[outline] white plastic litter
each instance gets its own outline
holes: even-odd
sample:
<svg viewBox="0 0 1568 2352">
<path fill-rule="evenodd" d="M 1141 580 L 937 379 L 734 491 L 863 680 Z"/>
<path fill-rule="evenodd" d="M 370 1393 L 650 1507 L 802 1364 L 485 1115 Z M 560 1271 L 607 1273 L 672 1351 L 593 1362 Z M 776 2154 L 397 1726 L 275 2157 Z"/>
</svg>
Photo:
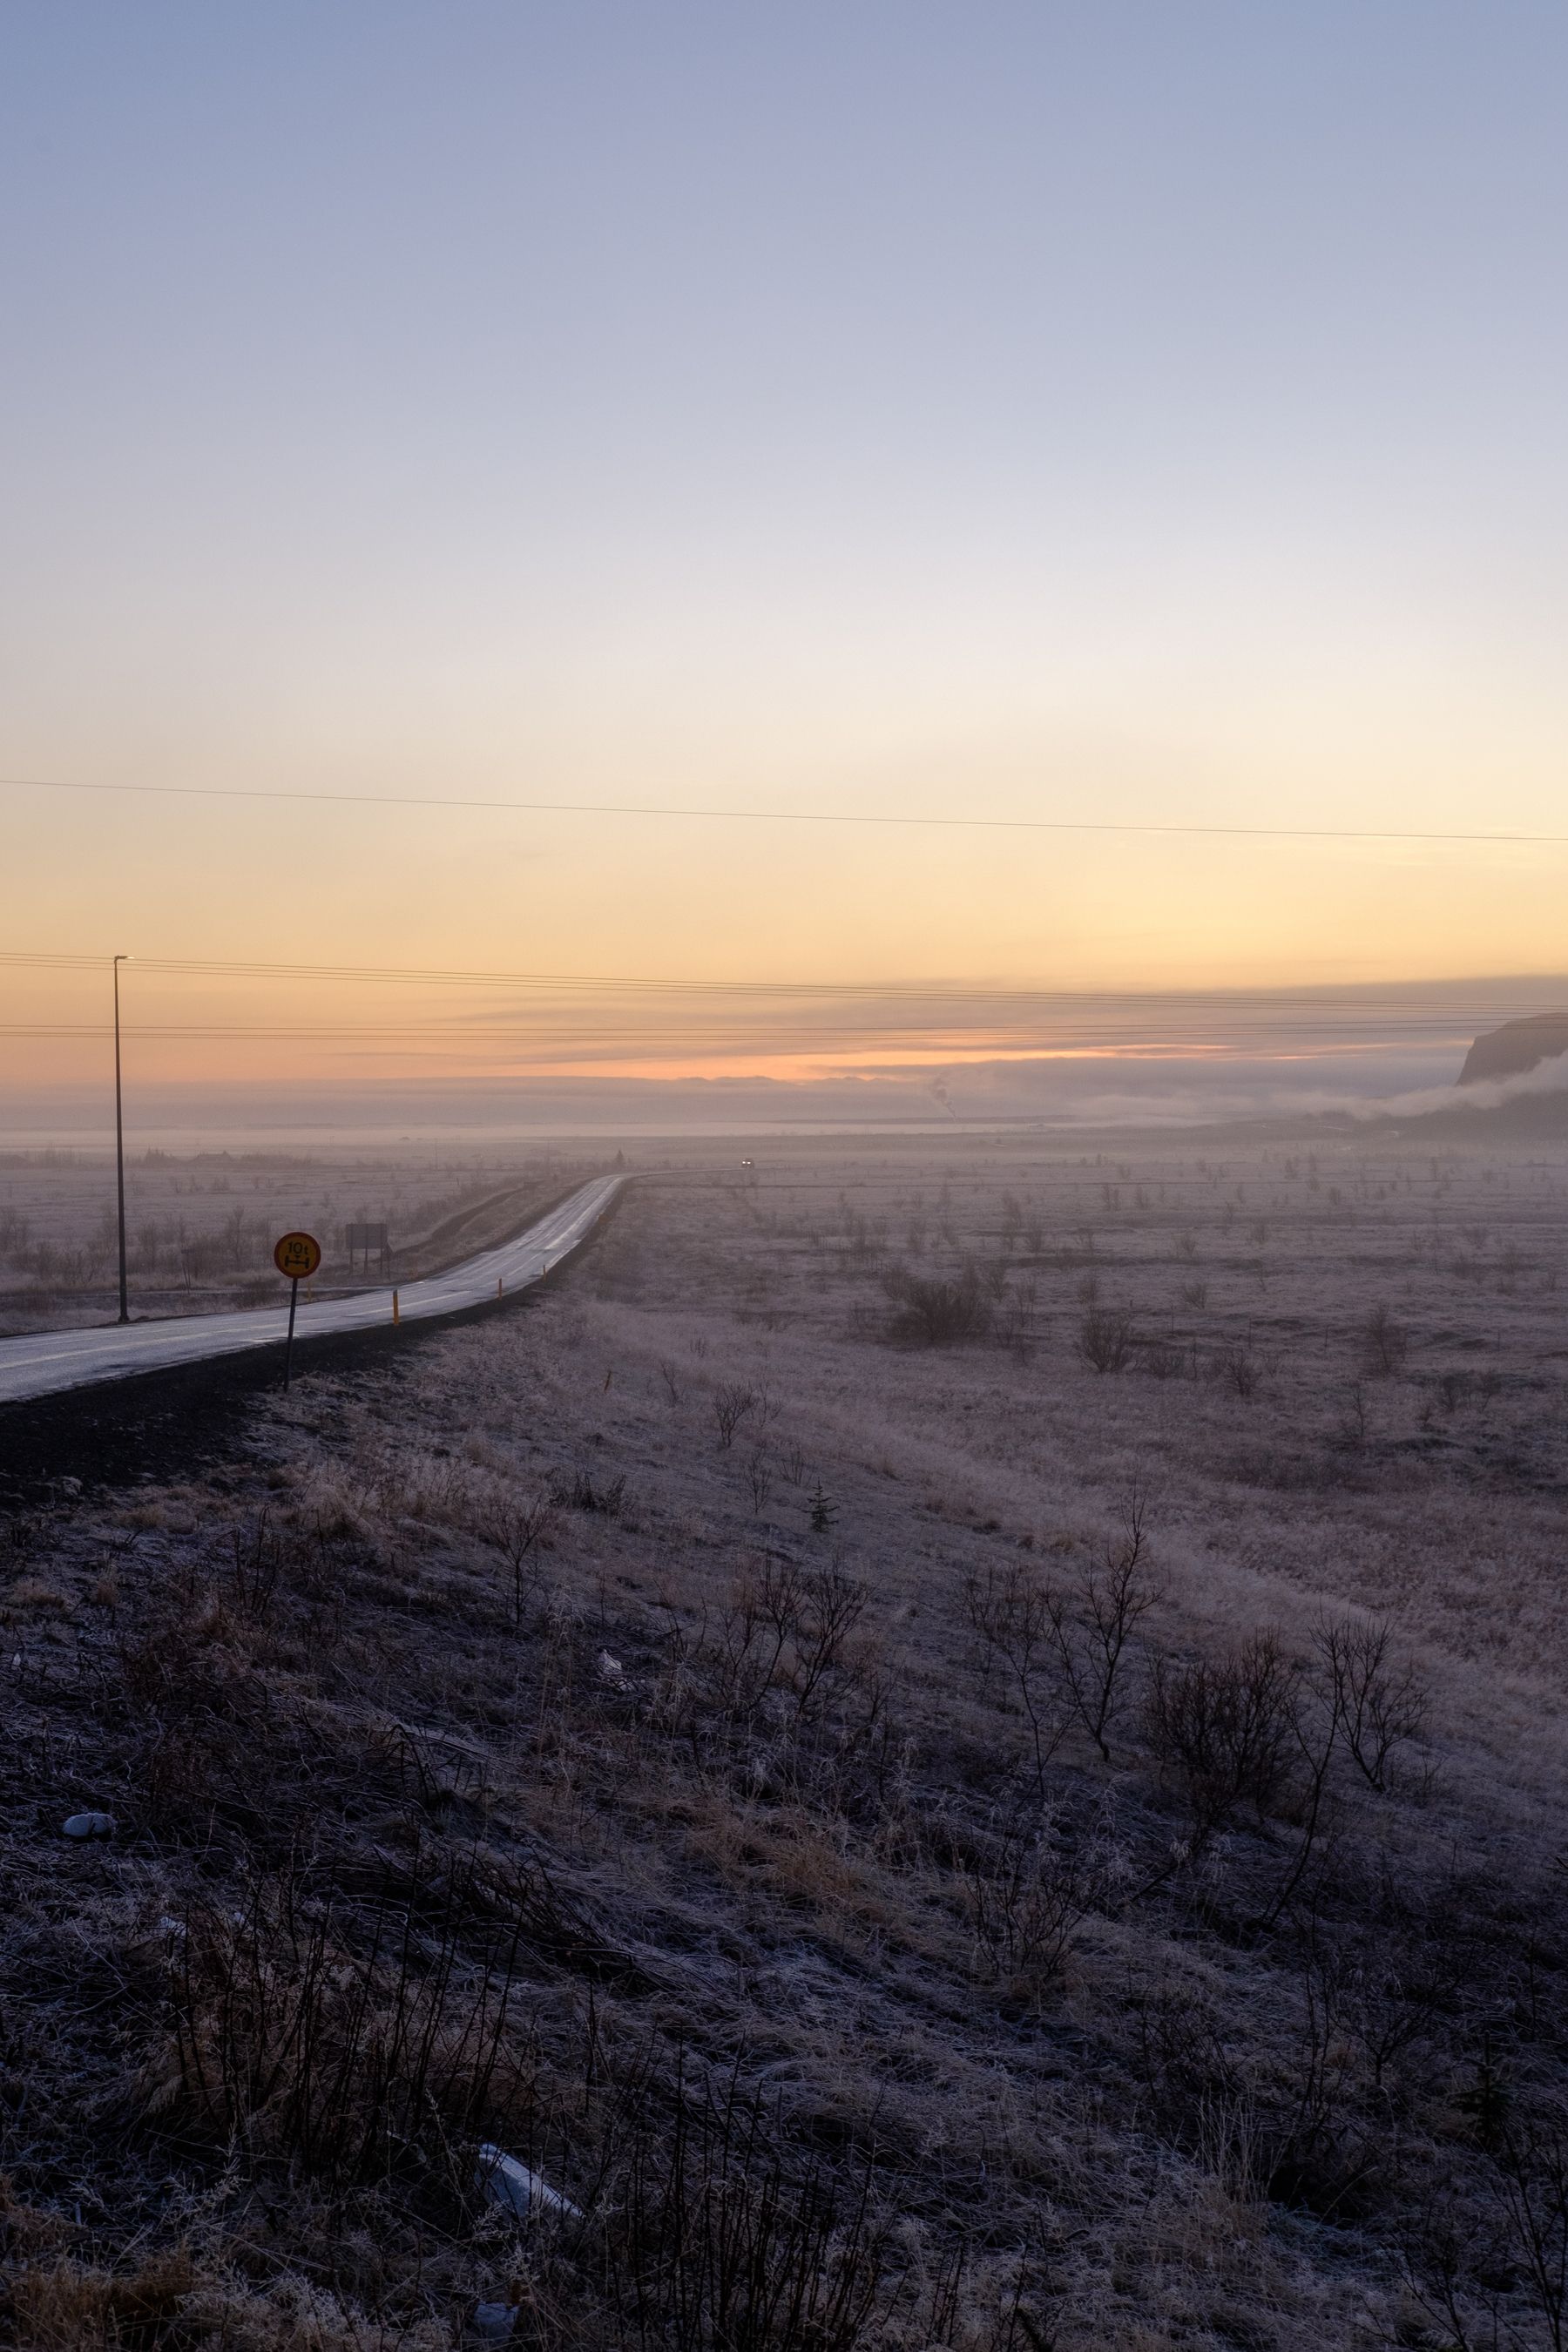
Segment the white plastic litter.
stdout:
<svg viewBox="0 0 1568 2352">
<path fill-rule="evenodd" d="M 484 2144 L 479 2149 L 476 2185 L 495 2202 L 526 2221 L 550 2216 L 581 2220 L 581 2210 L 520 2160 L 492 2144 Z"/>
<path fill-rule="evenodd" d="M 85 1811 L 68 1817 L 62 1825 L 64 1834 L 75 1840 L 105 1839 L 113 1835 L 117 1825 L 113 1816 L 100 1811 Z"/>
<path fill-rule="evenodd" d="M 480 2302 L 476 2305 L 469 2321 L 469 2334 L 480 2343 L 508 2343 L 513 2335 L 519 2306 L 499 2302 Z"/>
</svg>

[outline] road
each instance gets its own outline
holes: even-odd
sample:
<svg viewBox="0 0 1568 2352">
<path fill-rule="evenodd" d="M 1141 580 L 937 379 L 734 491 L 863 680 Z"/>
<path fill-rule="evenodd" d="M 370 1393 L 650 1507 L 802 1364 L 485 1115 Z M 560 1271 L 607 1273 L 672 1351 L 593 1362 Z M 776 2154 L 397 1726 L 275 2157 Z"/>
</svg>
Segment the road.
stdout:
<svg viewBox="0 0 1568 2352">
<path fill-rule="evenodd" d="M 0 1341 L 0 1405 L 283 1341 L 289 1312 L 286 1306 L 26 1335 Z M 398 1293 L 400 1320 L 407 1323 L 444 1316 L 497 1298 L 532 1285 L 583 1242 L 607 1209 L 626 1179 L 607 1176 L 587 1183 L 520 1236 L 437 1275 L 410 1283 Z M 384 1288 L 308 1304 L 301 1290 L 296 1326 L 296 1340 L 384 1326 L 392 1320 L 392 1293 Z"/>
</svg>

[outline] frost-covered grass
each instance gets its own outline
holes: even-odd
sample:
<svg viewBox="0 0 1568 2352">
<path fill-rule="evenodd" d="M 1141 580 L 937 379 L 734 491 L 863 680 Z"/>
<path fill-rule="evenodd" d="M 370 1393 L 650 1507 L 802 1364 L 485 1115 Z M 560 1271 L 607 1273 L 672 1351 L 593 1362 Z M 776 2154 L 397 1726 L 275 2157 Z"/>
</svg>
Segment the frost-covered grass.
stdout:
<svg viewBox="0 0 1568 2352">
<path fill-rule="evenodd" d="M 16 1528 L 6 1590 L 6 2140 L 17 2337 L 40 2344 L 450 2344 L 475 2299 L 518 2305 L 517 2341 L 545 2347 L 1306 2347 L 1552 2343 L 1564 2243 L 1563 1774 L 1563 1395 L 1557 1325 L 1563 1184 L 1528 1159 L 1183 1148 L 1099 1160 L 931 1143 L 666 1155 L 569 1278 L 518 1313 L 422 1343 L 395 1370 L 307 1382 L 258 1412 L 247 1456 L 191 1487 L 92 1500 Z M 583 2222 L 521 2237 L 474 2189 L 478 2143 L 507 2146 L 584 2210 Z M 982 1307 L 951 1347 L 909 1336 L 914 1284 L 965 1288 Z M 1129 1318 L 1121 1370 L 1094 1370 L 1083 1327 L 1096 1311 Z M 116 1814 L 114 1841 L 68 1847 L 58 1822 L 89 1805 Z"/>
</svg>

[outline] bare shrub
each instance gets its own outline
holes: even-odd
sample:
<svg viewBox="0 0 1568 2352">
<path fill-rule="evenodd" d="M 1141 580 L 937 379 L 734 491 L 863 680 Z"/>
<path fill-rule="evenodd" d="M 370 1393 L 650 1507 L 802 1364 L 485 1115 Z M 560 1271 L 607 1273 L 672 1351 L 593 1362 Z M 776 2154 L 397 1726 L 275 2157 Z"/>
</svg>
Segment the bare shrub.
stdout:
<svg viewBox="0 0 1568 2352">
<path fill-rule="evenodd" d="M 1385 1623 L 1342 1621 L 1322 1622 L 1313 1637 L 1326 1683 L 1328 1701 L 1352 1759 L 1370 1786 L 1382 1792 L 1387 1786 L 1390 1758 L 1398 1745 L 1420 1737 L 1429 1711 L 1427 1696 L 1411 1667 L 1397 1667 L 1391 1656 L 1391 1631 Z"/>
<path fill-rule="evenodd" d="M 1124 1504 L 1121 1538 L 1106 1543 L 1100 1561 L 1088 1569 L 1076 1595 L 1076 1609 L 1063 1595 L 1052 1594 L 1050 1604 L 1052 1635 L 1062 1675 L 1076 1717 L 1107 1763 L 1110 1759 L 1108 1733 L 1120 1704 L 1119 1683 L 1126 1645 L 1140 1622 L 1162 1597 L 1143 1569 L 1145 1501 L 1136 1490 Z"/>
<path fill-rule="evenodd" d="M 1500 2191 L 1513 2252 L 1524 2273 L 1554 2352 L 1568 2345 L 1568 2134 L 1555 2122 L 1542 2122 L 1509 2136 L 1498 2167 Z"/>
<path fill-rule="evenodd" d="M 924 1279 L 905 1276 L 887 1285 L 898 1306 L 887 1327 L 889 1338 L 929 1347 L 951 1345 L 984 1337 L 991 1328 L 994 1311 L 973 1268 L 966 1268 L 961 1280 Z"/>
<path fill-rule="evenodd" d="M 616 1518 L 623 1515 L 626 1496 L 626 1480 L 624 1473 L 596 1480 L 589 1470 L 579 1467 L 569 1479 L 562 1477 L 552 1482 L 548 1499 L 556 1506 Z"/>
<path fill-rule="evenodd" d="M 1005 1570 L 988 1569 L 984 1578 L 970 1576 L 963 1590 L 966 1612 L 982 1646 L 982 1673 L 986 1681 L 1000 1663 L 1028 1725 L 1037 1793 L 1043 1795 L 1045 1769 L 1069 1730 L 1075 1711 L 1059 1681 L 1053 1597 L 1032 1569 L 1010 1563 Z"/>
<path fill-rule="evenodd" d="M 1045 1768 L 1075 1722 L 1093 1741 L 1104 1760 L 1110 1760 L 1109 1731 L 1121 1706 L 1122 1672 L 1128 1643 L 1142 1619 L 1161 1597 L 1143 1569 L 1144 1502 L 1136 1492 L 1125 1505 L 1121 1532 L 1085 1570 L 1074 1590 L 1049 1583 L 1034 1567 L 1016 1563 L 966 1580 L 965 1611 L 982 1646 L 982 1675 L 987 1679 L 1000 1663 L 1028 1725 L 1037 1788 L 1043 1794 Z"/>
<path fill-rule="evenodd" d="M 231 1535 L 232 1570 L 230 1583 L 233 1603 L 239 1613 L 260 1625 L 269 1619 L 283 1575 L 288 1548 L 264 1511 L 255 1522 L 236 1528 Z"/>
<path fill-rule="evenodd" d="M 979 1978 L 1002 1989 L 1010 2004 L 1035 2007 L 1058 1980 L 1077 1930 L 1094 1906 L 1095 1878 L 1080 1849 L 1064 1849 L 1055 1837 L 1052 1820 L 1013 1816 L 990 1836 L 952 1841 L 952 1854 Z"/>
<path fill-rule="evenodd" d="M 1535 2121 L 1506 2136 L 1489 2174 L 1497 2201 L 1489 2209 L 1450 2179 L 1426 2200 L 1405 2238 L 1406 2281 L 1421 2310 L 1441 2325 L 1455 2352 L 1494 2352 L 1494 2347 L 1544 2345 L 1558 2352 L 1568 2345 L 1568 2140 L 1556 2118 Z M 1527 2297 L 1543 2329 L 1524 2334 L 1505 2313 L 1516 2296 Z"/>
<path fill-rule="evenodd" d="M 1077 1347 L 1080 1359 L 1100 1375 L 1117 1373 L 1125 1370 L 1133 1350 L 1132 1319 L 1125 1310 L 1092 1307 L 1079 1326 Z"/>
<path fill-rule="evenodd" d="M 1229 1656 L 1179 1664 L 1156 1657 L 1151 1670 L 1145 1712 L 1147 1734 L 1159 1764 L 1181 1790 L 1200 1845 L 1244 1803 L 1262 1816 L 1279 1801 L 1289 1779 L 1295 1752 L 1293 1733 L 1298 1673 L 1271 1632 L 1247 1641 Z"/>
<path fill-rule="evenodd" d="M 484 1516 L 481 1531 L 485 1538 L 503 1558 L 511 1574 L 513 1623 L 521 1631 L 530 1601 L 537 1594 L 542 1580 L 531 1565 L 534 1552 L 545 1541 L 556 1523 L 557 1507 L 549 1494 L 542 1491 L 527 1499 L 509 1496 Z"/>
<path fill-rule="evenodd" d="M 747 1465 L 747 1479 L 754 1515 L 760 1517 L 766 1507 L 772 1493 L 773 1475 L 771 1459 L 763 1448 L 758 1445 L 750 1454 Z"/>
<path fill-rule="evenodd" d="M 1407 1329 L 1397 1321 L 1386 1303 L 1381 1303 L 1373 1308 L 1362 1328 L 1362 1351 L 1364 1369 L 1373 1377 L 1390 1378 L 1402 1368 L 1409 1352 L 1410 1339 Z"/>
<path fill-rule="evenodd" d="M 721 1450 L 729 1450 L 742 1423 L 757 1412 L 760 1398 L 754 1388 L 742 1383 L 730 1383 L 720 1387 L 711 1402 Z"/>
<path fill-rule="evenodd" d="M 1342 1397 L 1334 1433 L 1335 1442 L 1343 1449 L 1353 1452 L 1364 1451 L 1369 1442 L 1370 1430 L 1365 1391 L 1362 1383 L 1357 1381 L 1352 1382 Z"/>
<path fill-rule="evenodd" d="M 726 1697 L 731 1710 L 752 1712 L 771 1691 L 788 1692 L 800 1717 L 808 1717 L 852 1665 L 848 1644 L 868 1604 L 867 1588 L 837 1568 L 804 1569 L 789 1562 L 771 1561 L 742 1582 L 725 1621 L 723 1648 L 728 1665 Z"/>
<path fill-rule="evenodd" d="M 1256 1357 L 1245 1342 L 1237 1339 L 1214 1352 L 1209 1366 L 1211 1377 L 1225 1386 L 1240 1400 L 1249 1399 L 1256 1393 L 1260 1377 Z"/>
<path fill-rule="evenodd" d="M 856 2352 L 911 2298 L 914 2284 L 870 2198 L 869 2155 L 846 2179 L 825 2162 L 791 2164 L 782 2118 L 731 2078 L 697 2095 L 679 2085 L 673 2116 L 660 2127 L 634 2109 L 614 2121 L 606 2137 L 630 2152 L 607 2168 L 601 2197 L 607 2225 L 596 2249 L 607 2300 L 624 2315 L 627 2343 L 688 2347 L 731 2346 L 752 2352 Z"/>
</svg>

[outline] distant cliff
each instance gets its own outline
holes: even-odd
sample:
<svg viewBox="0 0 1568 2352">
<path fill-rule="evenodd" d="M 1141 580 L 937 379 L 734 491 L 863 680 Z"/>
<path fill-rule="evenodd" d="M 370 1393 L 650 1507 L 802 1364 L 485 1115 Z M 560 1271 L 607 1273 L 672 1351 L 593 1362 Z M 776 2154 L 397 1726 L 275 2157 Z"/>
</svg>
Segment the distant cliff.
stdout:
<svg viewBox="0 0 1568 2352">
<path fill-rule="evenodd" d="M 1477 1037 L 1468 1051 L 1458 1081 L 1460 1086 L 1522 1075 L 1544 1060 L 1568 1053 L 1568 1013 L 1555 1013 L 1526 1017 L 1506 1023 L 1498 1029 Z"/>
</svg>

